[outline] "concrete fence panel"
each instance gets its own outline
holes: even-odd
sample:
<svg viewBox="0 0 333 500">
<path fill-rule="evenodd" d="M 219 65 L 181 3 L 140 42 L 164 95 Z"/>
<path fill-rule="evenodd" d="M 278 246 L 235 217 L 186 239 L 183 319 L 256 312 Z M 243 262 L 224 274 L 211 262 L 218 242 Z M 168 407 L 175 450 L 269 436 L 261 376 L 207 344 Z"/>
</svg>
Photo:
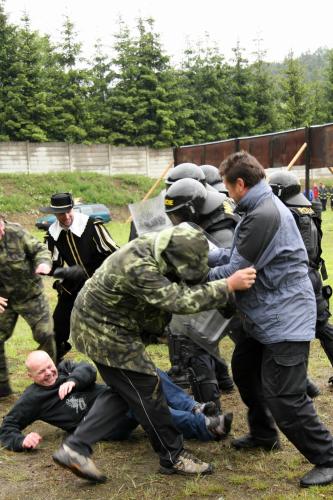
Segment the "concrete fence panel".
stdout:
<svg viewBox="0 0 333 500">
<path fill-rule="evenodd" d="M 0 173 L 39 173 L 71 171 L 81 171 L 102 173 L 106 175 L 121 174 L 125 173 L 146 175 L 152 177 L 159 177 L 168 163 L 173 160 L 173 150 L 169 148 L 154 150 L 147 147 L 117 147 L 107 144 L 84 145 L 80 144 L 52 143 L 5 142 L 1 142 L 0 147 Z"/>
</svg>

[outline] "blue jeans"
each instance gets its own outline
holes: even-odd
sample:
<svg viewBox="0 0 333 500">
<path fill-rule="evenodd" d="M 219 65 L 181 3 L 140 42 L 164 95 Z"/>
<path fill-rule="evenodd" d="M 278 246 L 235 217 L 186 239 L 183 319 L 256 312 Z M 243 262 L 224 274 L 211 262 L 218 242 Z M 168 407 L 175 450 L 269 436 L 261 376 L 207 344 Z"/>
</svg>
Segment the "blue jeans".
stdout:
<svg viewBox="0 0 333 500">
<path fill-rule="evenodd" d="M 195 414 L 191 412 L 196 403 L 196 401 L 186 393 L 183 389 L 176 385 L 164 371 L 157 369 L 158 374 L 160 378 L 164 395 L 168 404 L 173 421 L 178 430 L 182 433 L 185 439 L 197 439 L 201 441 L 211 441 L 215 437 L 208 432 L 205 421 L 205 416 L 202 414 Z M 122 440 L 127 439 L 133 430 L 138 424 L 129 411 L 124 419 L 118 422 L 116 428 L 107 438 L 111 440 Z"/>
<path fill-rule="evenodd" d="M 89 456 L 92 451 L 92 446 L 98 441 L 104 440 L 113 441 L 124 440 L 129 438 L 132 432 L 139 424 L 125 402 L 115 393 L 107 388 L 97 397 L 93 406 L 74 432 L 66 441 L 68 445 L 79 453 Z M 196 403 L 191 397 L 171 380 L 166 373 L 158 369 L 158 374 L 160 378 L 163 392 L 169 407 L 173 422 L 178 431 L 183 434 L 185 439 L 197 439 L 201 441 L 209 441 L 215 438 L 207 431 L 204 414 L 193 414 L 192 410 Z M 90 432 L 93 428 L 94 432 Z"/>
<path fill-rule="evenodd" d="M 202 414 L 195 414 L 191 412 L 196 403 L 185 391 L 174 383 L 164 371 L 157 369 L 162 385 L 163 392 L 169 407 L 174 423 L 178 429 L 183 435 L 185 439 L 197 439 L 201 441 L 209 441 L 215 438 L 208 432 L 205 421 L 205 416 Z"/>
</svg>

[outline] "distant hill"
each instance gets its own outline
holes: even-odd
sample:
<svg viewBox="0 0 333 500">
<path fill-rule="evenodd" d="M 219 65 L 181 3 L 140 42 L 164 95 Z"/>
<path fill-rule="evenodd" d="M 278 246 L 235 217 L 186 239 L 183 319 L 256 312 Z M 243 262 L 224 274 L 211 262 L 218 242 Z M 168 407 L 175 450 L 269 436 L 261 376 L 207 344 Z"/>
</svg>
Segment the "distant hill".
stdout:
<svg viewBox="0 0 333 500">
<path fill-rule="evenodd" d="M 314 53 L 308 52 L 303 53 L 300 57 L 297 58 L 304 68 L 305 79 L 308 83 L 310 81 L 323 80 L 324 78 L 324 72 L 327 66 L 328 56 L 329 49 L 323 47 L 319 47 Z M 285 63 L 276 63 L 267 63 L 273 75 L 277 75 L 283 72 L 285 67 Z"/>
</svg>

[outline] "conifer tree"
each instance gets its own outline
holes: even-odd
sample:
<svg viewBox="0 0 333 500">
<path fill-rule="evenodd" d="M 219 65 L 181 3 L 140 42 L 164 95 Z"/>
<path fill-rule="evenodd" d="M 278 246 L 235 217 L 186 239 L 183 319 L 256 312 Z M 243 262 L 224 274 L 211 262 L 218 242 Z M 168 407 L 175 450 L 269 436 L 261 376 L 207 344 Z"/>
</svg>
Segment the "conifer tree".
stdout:
<svg viewBox="0 0 333 500">
<path fill-rule="evenodd" d="M 326 113 L 325 114 L 325 122 L 333 122 L 333 48 L 328 53 L 328 62 L 326 70 L 326 74 L 324 96 Z"/>
<path fill-rule="evenodd" d="M 89 92 L 87 105 L 89 112 L 89 128 L 88 133 L 89 141 L 100 143 L 104 143 L 108 141 L 109 131 L 108 127 L 109 117 L 108 100 L 110 95 L 112 82 L 114 77 L 114 73 L 111 69 L 111 62 L 106 54 L 104 53 L 101 40 L 97 40 L 95 47 L 95 51 L 90 72 L 91 84 L 89 88 Z"/>
<path fill-rule="evenodd" d="M 186 59 L 183 64 L 183 75 L 184 85 L 187 91 L 188 97 L 188 101 L 187 108 L 191 110 L 191 120 L 190 124 L 194 123 L 194 130 L 191 131 L 195 142 L 205 142 L 219 140 L 225 138 L 228 130 L 228 121 L 229 111 L 225 96 L 227 91 L 226 70 L 226 66 L 223 57 L 219 52 L 216 46 L 210 42 L 208 35 L 204 42 L 199 43 L 196 47 L 189 47 L 185 52 Z"/>
<path fill-rule="evenodd" d="M 120 23 L 120 30 L 116 37 L 115 49 L 117 54 L 113 61 L 116 69 L 116 77 L 109 101 L 110 115 L 110 141 L 116 144 L 129 145 L 148 145 L 156 148 L 169 146 L 173 144 L 176 132 L 175 108 L 178 103 L 174 77 L 174 73 L 171 69 L 169 59 L 163 52 L 158 35 L 154 31 L 154 19 L 145 19 L 139 18 L 137 26 L 137 37 L 132 36 L 129 29 L 124 23 Z"/>
<path fill-rule="evenodd" d="M 15 122 L 10 123 L 13 117 L 7 105 L 8 101 L 8 93 L 10 95 L 12 79 L 16 77 L 15 65 L 18 59 L 17 36 L 16 27 L 8 22 L 7 16 L 4 10 L 3 2 L 1 0 L 0 5 L 0 141 L 10 141 L 13 130 L 15 130 Z"/>
<path fill-rule="evenodd" d="M 7 126 L 10 130 L 10 135 L 12 140 L 26 140 L 40 142 L 47 141 L 47 124 L 51 111 L 47 104 L 47 90 L 45 87 L 45 73 L 44 69 L 45 51 L 44 49 L 48 42 L 47 38 L 40 36 L 37 31 L 32 31 L 30 25 L 30 20 L 27 14 L 24 14 L 22 21 L 24 26 L 17 31 L 17 60 L 11 63 L 12 75 L 10 89 L 7 94 L 6 105 L 6 118 Z"/>
<path fill-rule="evenodd" d="M 281 94 L 280 109 L 284 124 L 284 128 L 297 128 L 307 126 L 309 115 L 309 109 L 307 103 L 307 91 L 304 79 L 302 68 L 298 60 L 294 58 L 293 54 L 291 51 L 285 61 L 286 67 L 281 83 Z"/>
<path fill-rule="evenodd" d="M 253 125 L 252 134 L 265 134 L 277 130 L 278 125 L 276 115 L 276 95 L 274 82 L 271 74 L 268 69 L 268 64 L 264 61 L 265 51 L 261 50 L 260 45 L 261 39 L 257 40 L 257 49 L 255 53 L 256 59 L 251 68 L 254 109 L 254 123 Z"/>
<path fill-rule="evenodd" d="M 248 61 L 243 56 L 243 50 L 238 42 L 235 48 L 232 49 L 234 54 L 233 63 L 229 69 L 227 90 L 227 102 L 229 106 L 229 116 L 228 133 L 229 137 L 239 137 L 253 134 L 255 127 L 255 120 L 254 116 L 255 110 L 255 103 L 253 97 L 253 89 Z"/>
<path fill-rule="evenodd" d="M 65 17 L 62 33 L 62 40 L 60 44 L 52 55 L 49 74 L 50 79 L 52 102 L 52 106 L 55 110 L 52 126 L 52 135 L 54 140 L 78 143 L 87 140 L 90 120 L 89 111 L 87 104 L 87 98 L 90 81 L 89 71 L 85 69 L 79 69 L 77 66 L 80 61 L 81 47 L 81 43 L 76 41 L 77 36 L 74 30 L 74 26 L 69 17 Z"/>
</svg>

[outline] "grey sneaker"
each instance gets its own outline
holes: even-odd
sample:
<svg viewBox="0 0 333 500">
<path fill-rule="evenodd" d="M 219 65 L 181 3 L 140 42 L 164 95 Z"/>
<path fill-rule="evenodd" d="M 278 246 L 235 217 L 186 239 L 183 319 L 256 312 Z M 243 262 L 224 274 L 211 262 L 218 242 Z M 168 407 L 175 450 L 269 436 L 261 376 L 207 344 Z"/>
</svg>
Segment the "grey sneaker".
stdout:
<svg viewBox="0 0 333 500">
<path fill-rule="evenodd" d="M 53 460 L 59 465 L 70 470 L 79 477 L 98 483 L 104 483 L 107 479 L 105 475 L 98 470 L 94 463 L 90 458 L 80 454 L 65 444 L 63 444 L 60 449 L 56 451 L 53 455 Z"/>
<path fill-rule="evenodd" d="M 213 472 L 213 465 L 204 462 L 188 453 L 187 451 L 183 450 L 179 456 L 177 462 L 171 467 L 166 467 L 160 466 L 159 472 L 163 474 L 179 474 L 186 475 L 203 474 L 201 475 L 210 474 Z"/>
<path fill-rule="evenodd" d="M 233 418 L 233 413 L 230 412 L 216 417 L 210 417 L 206 419 L 206 423 L 208 431 L 215 436 L 216 441 L 217 440 L 225 439 L 230 432 L 232 424 Z"/>
</svg>

